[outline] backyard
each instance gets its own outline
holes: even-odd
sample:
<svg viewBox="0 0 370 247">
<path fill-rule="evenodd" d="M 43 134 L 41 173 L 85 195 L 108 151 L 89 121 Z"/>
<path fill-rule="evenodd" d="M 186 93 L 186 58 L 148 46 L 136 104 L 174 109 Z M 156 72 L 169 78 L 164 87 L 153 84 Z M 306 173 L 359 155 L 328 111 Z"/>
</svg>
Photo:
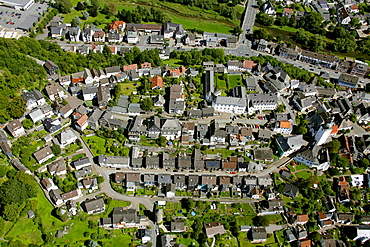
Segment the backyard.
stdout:
<svg viewBox="0 0 370 247">
<path fill-rule="evenodd" d="M 106 140 L 100 137 L 96 136 L 92 136 L 86 137 L 87 136 L 82 136 L 83 139 L 89 146 L 94 155 L 94 156 L 103 155 L 106 153 L 106 148 L 105 146 Z"/>
</svg>

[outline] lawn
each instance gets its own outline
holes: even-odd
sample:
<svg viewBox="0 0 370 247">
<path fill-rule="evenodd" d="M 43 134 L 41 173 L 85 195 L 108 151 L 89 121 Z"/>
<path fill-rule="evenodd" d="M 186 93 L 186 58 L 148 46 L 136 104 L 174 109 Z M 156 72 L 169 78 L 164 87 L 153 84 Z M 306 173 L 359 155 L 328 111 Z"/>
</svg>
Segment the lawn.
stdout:
<svg viewBox="0 0 370 247">
<path fill-rule="evenodd" d="M 246 234 L 245 232 L 241 232 L 238 237 L 239 245 L 241 247 L 257 247 L 261 246 L 278 247 L 278 245 L 275 241 L 274 235 L 270 235 L 266 241 L 266 242 L 258 244 L 253 244 L 247 239 Z"/>
<path fill-rule="evenodd" d="M 226 81 L 222 79 L 222 75 L 215 75 L 215 85 L 216 83 L 215 87 L 219 89 L 228 90 L 228 87 Z"/>
<path fill-rule="evenodd" d="M 185 238 L 181 236 L 177 238 L 176 239 L 176 243 L 180 244 L 184 244 L 186 246 L 199 246 L 199 243 L 194 239 L 189 238 Z"/>
<path fill-rule="evenodd" d="M 241 75 L 230 75 L 228 76 L 229 78 L 229 84 L 231 89 L 235 88 L 237 86 L 242 86 L 243 84 Z"/>
<path fill-rule="evenodd" d="M 309 167 L 303 164 L 297 163 L 295 166 L 296 170 L 299 171 L 305 169 L 307 169 Z"/>
<path fill-rule="evenodd" d="M 130 205 L 132 203 L 128 201 L 113 200 L 112 199 L 106 207 L 106 210 L 104 216 L 104 217 L 108 217 L 111 212 L 112 211 L 114 207 L 126 207 Z"/>
<path fill-rule="evenodd" d="M 105 146 L 106 140 L 97 136 L 92 136 L 88 137 L 82 136 L 83 140 L 88 144 L 94 155 L 94 156 L 103 155 L 106 153 L 106 148 Z"/>
<path fill-rule="evenodd" d="M 225 158 L 239 154 L 234 150 L 222 149 L 209 149 L 204 152 L 206 154 L 221 154 L 223 158 Z"/>
<path fill-rule="evenodd" d="M 78 154 L 73 156 L 72 157 L 71 161 L 75 161 L 86 156 L 85 155 L 84 153 L 80 153 L 82 154 Z"/>
<path fill-rule="evenodd" d="M 305 171 L 301 171 L 294 174 L 297 178 L 300 178 L 306 180 L 310 179 L 312 177 L 312 173 L 311 171 L 303 170 Z"/>
<path fill-rule="evenodd" d="M 167 59 L 169 60 L 164 60 L 163 63 L 166 64 L 171 67 L 178 67 L 182 66 L 182 60 L 178 59 Z"/>
<path fill-rule="evenodd" d="M 135 93 L 137 90 L 136 88 L 138 84 L 138 82 L 132 82 L 130 83 L 118 83 L 119 87 L 116 87 L 117 90 L 116 95 L 132 95 L 134 91 Z"/>
<path fill-rule="evenodd" d="M 252 222 L 253 217 L 249 216 L 243 216 L 236 218 L 236 221 L 239 226 L 241 226 L 245 225 L 249 226 L 253 225 L 253 220 Z"/>
</svg>

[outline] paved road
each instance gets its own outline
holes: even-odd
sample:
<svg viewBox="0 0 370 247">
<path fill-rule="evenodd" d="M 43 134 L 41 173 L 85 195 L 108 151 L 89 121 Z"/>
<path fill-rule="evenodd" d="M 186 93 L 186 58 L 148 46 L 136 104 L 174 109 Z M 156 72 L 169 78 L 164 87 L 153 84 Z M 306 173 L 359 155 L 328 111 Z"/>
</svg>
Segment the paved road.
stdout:
<svg viewBox="0 0 370 247">
<path fill-rule="evenodd" d="M 282 225 L 271 224 L 265 228 L 267 233 L 271 234 L 275 231 L 276 231 L 287 228 L 287 225 L 286 224 Z"/>
<path fill-rule="evenodd" d="M 86 198 L 90 198 L 96 195 L 104 192 L 107 196 L 117 200 L 127 201 L 131 202 L 131 207 L 139 210 L 139 204 L 143 204 L 146 208 L 148 210 L 154 213 L 154 209 L 153 205 L 154 205 L 152 201 L 146 198 L 127 196 L 121 194 L 114 191 L 110 185 L 110 180 L 109 173 L 105 172 L 101 167 L 97 166 L 94 162 L 94 157 L 90 150 L 78 132 L 74 131 L 78 138 L 81 142 L 86 154 L 90 161 L 93 165 L 94 174 L 100 175 L 104 177 L 104 182 L 100 184 L 100 189 L 101 191 L 85 196 Z M 150 226 L 153 246 L 157 246 L 157 236 L 156 232 L 158 227 L 154 222 L 149 219 Z"/>
</svg>

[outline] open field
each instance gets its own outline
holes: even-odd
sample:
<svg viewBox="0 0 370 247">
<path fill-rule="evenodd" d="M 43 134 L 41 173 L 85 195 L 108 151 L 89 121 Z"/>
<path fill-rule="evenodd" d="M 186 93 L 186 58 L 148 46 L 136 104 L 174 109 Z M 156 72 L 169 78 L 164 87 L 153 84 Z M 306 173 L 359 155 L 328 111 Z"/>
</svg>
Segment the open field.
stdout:
<svg viewBox="0 0 370 247">
<path fill-rule="evenodd" d="M 117 11 L 126 10 L 134 10 L 139 5 L 144 7 L 157 9 L 162 11 L 171 18 L 172 22 L 182 24 L 185 29 L 196 29 L 208 32 L 221 33 L 230 33 L 233 27 L 240 25 L 240 19 L 244 11 L 244 7 L 240 6 L 235 6 L 236 19 L 230 20 L 227 18 L 222 16 L 213 10 L 206 10 L 198 7 L 194 7 L 173 3 L 156 0 L 143 1 L 139 0 L 134 0 L 133 2 L 129 2 L 114 0 L 103 0 L 99 2 L 101 7 L 109 3 L 114 5 Z M 95 17 L 88 16 L 87 20 L 82 20 L 82 11 L 78 11 L 73 8 L 70 13 L 61 15 L 64 17 L 64 23 L 70 23 L 76 15 L 81 18 L 81 25 L 88 23 L 92 23 L 96 22 L 100 23 L 97 27 L 101 28 L 105 27 L 114 20 L 118 20 L 115 16 L 109 17 L 100 13 Z M 78 2 L 77 0 L 73 0 L 71 5 L 76 6 Z"/>
</svg>

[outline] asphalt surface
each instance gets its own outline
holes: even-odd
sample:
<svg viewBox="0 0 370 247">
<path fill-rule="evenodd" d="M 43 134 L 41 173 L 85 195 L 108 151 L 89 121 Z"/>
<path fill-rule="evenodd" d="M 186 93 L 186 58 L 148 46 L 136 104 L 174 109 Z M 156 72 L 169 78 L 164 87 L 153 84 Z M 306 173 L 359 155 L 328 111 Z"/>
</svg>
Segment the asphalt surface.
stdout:
<svg viewBox="0 0 370 247">
<path fill-rule="evenodd" d="M 32 15 L 41 16 L 43 12 L 47 10 L 49 6 L 46 2 L 42 4 L 39 1 L 38 3 L 34 3 L 29 9 L 25 11 L 13 9 L 5 6 L 0 6 L 0 25 L 6 28 L 11 28 L 15 29 L 16 28 L 26 20 L 28 16 Z"/>
</svg>

